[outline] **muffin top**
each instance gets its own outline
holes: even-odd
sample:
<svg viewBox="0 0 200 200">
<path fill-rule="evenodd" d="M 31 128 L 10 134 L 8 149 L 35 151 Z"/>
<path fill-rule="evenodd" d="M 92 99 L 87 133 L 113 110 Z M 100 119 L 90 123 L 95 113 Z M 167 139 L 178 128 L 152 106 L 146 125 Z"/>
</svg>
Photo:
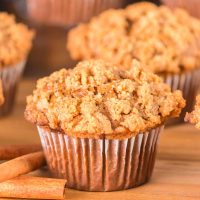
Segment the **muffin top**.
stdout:
<svg viewBox="0 0 200 200">
<path fill-rule="evenodd" d="M 21 23 L 16 23 L 14 15 L 10 15 L 10 14 L 4 12 L 0 12 L 0 68 L 18 63 L 25 59 L 32 45 L 32 40 L 34 36 L 34 32 L 28 29 L 27 26 Z"/>
<path fill-rule="evenodd" d="M 194 111 L 190 113 L 186 113 L 185 120 L 186 121 L 196 125 L 196 127 L 200 129 L 200 95 L 198 95 L 196 99 L 196 103 Z"/>
<path fill-rule="evenodd" d="M 77 27 L 71 30 L 68 35 L 67 47 L 72 58 L 78 60 L 94 58 L 100 58 L 118 65 L 124 68 L 129 69 L 131 65 L 132 59 L 136 59 L 143 63 L 149 71 L 157 73 L 178 73 L 182 71 L 189 70 L 199 67 L 200 63 L 200 21 L 197 19 L 191 16 L 185 11 L 181 9 L 170 10 L 170 9 L 164 6 L 157 6 L 151 3 L 144 2 L 130 5 L 126 9 L 116 10 L 112 9 L 104 12 L 100 15 L 91 19 L 91 21 L 87 24 L 81 24 Z"/>
<path fill-rule="evenodd" d="M 137 61 L 133 61 L 132 66 L 128 71 L 122 70 L 107 63 L 101 60 L 91 60 L 81 62 L 72 70 L 63 69 L 50 75 L 51 76 L 38 80 L 36 88 L 31 96 L 27 96 L 27 106 L 25 112 L 26 119 L 38 125 L 55 131 L 59 131 L 66 134 L 79 137 L 86 138 L 127 138 L 131 136 L 158 126 L 164 122 L 166 118 L 178 116 L 181 110 L 185 106 L 185 102 L 180 91 L 176 91 L 172 93 L 168 85 L 164 84 L 158 76 L 148 72 L 144 71 Z"/>
<path fill-rule="evenodd" d="M 0 107 L 4 102 L 3 90 L 2 85 L 2 81 L 0 79 Z"/>
</svg>

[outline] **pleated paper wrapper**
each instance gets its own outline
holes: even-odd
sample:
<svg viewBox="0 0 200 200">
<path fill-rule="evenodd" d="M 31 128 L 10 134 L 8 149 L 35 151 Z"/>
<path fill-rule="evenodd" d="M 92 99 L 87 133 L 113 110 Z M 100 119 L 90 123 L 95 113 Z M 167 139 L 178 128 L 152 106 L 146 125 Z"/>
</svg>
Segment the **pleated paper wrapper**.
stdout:
<svg viewBox="0 0 200 200">
<path fill-rule="evenodd" d="M 107 9 L 112 8 L 119 8 L 123 6 L 121 5 L 124 5 L 125 0 L 26 0 L 26 6 L 28 18 L 34 22 L 40 24 L 50 25 L 63 26 L 68 26 L 87 21 L 92 17 Z"/>
<path fill-rule="evenodd" d="M 14 105 L 16 93 L 19 81 L 22 75 L 25 65 L 26 61 L 23 61 L 15 65 L 9 66 L 4 67 L 0 69 L 0 79 L 2 80 L 2 84 L 4 99 L 5 99 L 4 104 L 0 106 L 0 116 L 3 116 L 9 114 L 12 110 Z"/>
<path fill-rule="evenodd" d="M 196 97 L 200 88 L 200 68 L 198 69 L 189 71 L 178 74 L 171 74 L 161 75 L 165 83 L 166 83 L 171 87 L 172 91 L 179 90 L 181 90 L 183 94 L 183 96 L 186 101 L 186 106 L 182 111 L 179 117 L 178 118 L 170 119 L 167 124 L 167 125 L 171 125 L 184 122 L 184 119 L 186 112 L 191 112 L 194 106 Z"/>
<path fill-rule="evenodd" d="M 196 17 L 200 18 L 200 1 L 198 0 L 162 0 L 162 2 L 168 6 L 173 9 L 176 8 L 182 8 L 186 10 L 192 15 Z"/>
<path fill-rule="evenodd" d="M 146 132 L 127 139 L 122 140 L 112 139 L 114 140 L 103 139 L 75 138 L 62 133 L 49 131 L 49 130 L 42 127 L 38 127 L 39 133 L 49 168 L 53 175 L 60 178 L 67 178 L 67 187 L 74 189 L 88 191 L 110 191 L 123 190 L 136 187 L 145 183 L 150 179 L 154 166 L 158 139 L 160 133 L 163 128 L 163 125 L 161 126 Z"/>
</svg>

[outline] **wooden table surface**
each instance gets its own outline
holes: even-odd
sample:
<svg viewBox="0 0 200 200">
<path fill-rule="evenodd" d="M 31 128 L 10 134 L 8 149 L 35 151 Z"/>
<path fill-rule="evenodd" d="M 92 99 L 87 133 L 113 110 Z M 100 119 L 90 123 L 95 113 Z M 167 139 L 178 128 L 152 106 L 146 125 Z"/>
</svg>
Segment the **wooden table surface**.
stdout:
<svg viewBox="0 0 200 200">
<path fill-rule="evenodd" d="M 152 178 L 149 183 L 146 184 L 137 188 L 124 191 L 102 193 L 90 192 L 84 192 L 72 190 L 67 190 L 68 199 L 73 200 L 118 200 L 116 199 L 125 200 L 200 200 L 200 132 L 191 125 L 185 124 L 177 126 L 166 128 L 161 135 L 159 145 L 159 150 L 154 172 Z M 18 91 L 17 102 L 14 111 L 10 116 L 0 119 L 0 144 L 11 144 L 32 143 L 39 142 L 39 138 L 35 127 L 24 120 L 23 114 L 25 106 L 25 96 L 31 93 L 31 92 L 34 87 L 35 81 L 23 80 L 20 85 L 19 92 Z"/>
</svg>

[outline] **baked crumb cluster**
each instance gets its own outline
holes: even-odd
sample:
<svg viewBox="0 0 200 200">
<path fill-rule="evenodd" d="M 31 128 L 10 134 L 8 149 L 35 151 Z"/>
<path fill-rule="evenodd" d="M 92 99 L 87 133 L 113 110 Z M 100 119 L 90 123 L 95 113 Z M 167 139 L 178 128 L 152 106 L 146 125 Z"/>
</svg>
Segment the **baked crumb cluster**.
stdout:
<svg viewBox="0 0 200 200">
<path fill-rule="evenodd" d="M 174 73 L 199 67 L 200 63 L 200 21 L 191 16 L 185 11 L 181 9 L 177 9 L 173 11 L 164 6 L 157 6 L 151 3 L 144 2 L 130 5 L 126 9 L 116 10 L 112 9 L 104 12 L 97 17 L 95 17 L 87 24 L 82 24 L 70 31 L 68 37 L 67 49 L 68 48 L 72 58 L 78 60 L 94 58 L 100 58 L 105 60 L 122 66 L 127 69 L 131 66 L 131 62 L 133 58 L 142 62 L 147 69 L 153 72 L 160 73 L 165 72 Z"/>
<path fill-rule="evenodd" d="M 72 136 L 85 137 L 100 138 L 104 137 L 109 138 L 119 138 L 128 137 L 155 127 L 163 123 L 166 118 L 178 116 L 181 110 L 185 106 L 185 102 L 180 91 L 171 92 L 170 88 L 157 76 L 149 72 L 143 71 L 140 65 L 137 61 L 133 61 L 131 69 L 127 71 L 119 69 L 101 60 L 82 61 L 72 70 L 63 69 L 47 77 L 38 80 L 36 88 L 31 96 L 27 96 L 27 105 L 25 113 L 26 119 L 40 126 L 48 127 L 53 130 L 60 131 Z"/>
<path fill-rule="evenodd" d="M 34 32 L 28 29 L 27 26 L 21 23 L 16 23 L 14 15 L 11 15 L 4 12 L 0 12 L 0 68 L 3 67 L 18 63 L 19 62 L 23 60 L 27 55 L 32 45 L 32 40 L 34 36 Z"/>
<path fill-rule="evenodd" d="M 2 85 L 2 81 L 0 79 L 0 107 L 4 102 L 3 90 Z"/>
<path fill-rule="evenodd" d="M 196 127 L 200 129 L 200 95 L 198 95 L 196 99 L 196 103 L 194 111 L 190 113 L 186 113 L 185 120 L 186 121 L 187 121 L 193 124 L 196 124 Z"/>
</svg>

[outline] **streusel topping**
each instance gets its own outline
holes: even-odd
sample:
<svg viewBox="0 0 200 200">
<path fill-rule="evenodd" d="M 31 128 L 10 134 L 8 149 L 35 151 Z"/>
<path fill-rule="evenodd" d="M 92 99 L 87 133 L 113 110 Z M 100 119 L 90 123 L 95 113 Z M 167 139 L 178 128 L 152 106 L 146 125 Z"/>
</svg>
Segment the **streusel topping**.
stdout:
<svg viewBox="0 0 200 200">
<path fill-rule="evenodd" d="M 100 15 L 94 18 L 87 24 L 82 24 L 70 31 L 68 37 L 67 48 L 68 48 L 72 58 L 78 60 L 94 58 L 100 58 L 118 65 L 120 65 L 128 69 L 131 65 L 132 59 L 136 59 L 143 63 L 147 68 L 149 70 L 156 73 L 160 73 L 164 72 L 175 73 L 199 67 L 200 63 L 200 21 L 191 16 L 185 11 L 181 9 L 177 9 L 173 11 L 164 6 L 157 6 L 151 3 L 144 2 L 142 3 L 137 3 L 129 6 L 125 9 L 117 10 L 112 9 L 104 12 Z"/>
<path fill-rule="evenodd" d="M 186 121 L 187 121 L 191 123 L 196 125 L 196 127 L 200 129 L 200 95 L 198 95 L 196 99 L 196 103 L 194 111 L 193 111 L 190 113 L 186 113 L 185 120 Z"/>
<path fill-rule="evenodd" d="M 4 102 L 3 90 L 2 85 L 2 81 L 0 79 L 0 107 Z"/>
<path fill-rule="evenodd" d="M 0 68 L 3 67 L 15 64 L 22 61 L 27 55 L 32 45 L 32 40 L 34 36 L 34 32 L 28 29 L 27 26 L 21 23 L 16 23 L 14 15 L 10 15 L 10 14 L 4 12 L 0 12 Z"/>
<path fill-rule="evenodd" d="M 81 61 L 73 70 L 63 69 L 49 76 L 39 80 L 33 94 L 27 98 L 27 105 L 25 115 L 28 120 L 40 126 L 47 126 L 51 129 L 55 130 L 59 130 L 67 134 L 75 135 L 81 137 L 92 137 L 99 138 L 105 136 L 106 138 L 119 137 L 128 137 L 132 135 L 155 127 L 163 123 L 166 118 L 171 117 L 178 116 L 181 110 L 184 106 L 185 102 L 180 91 L 176 91 L 172 93 L 168 85 L 164 84 L 158 76 L 151 73 L 143 71 L 138 62 L 133 61 L 131 69 L 128 71 L 121 70 L 115 67 L 110 64 L 100 60 Z"/>
</svg>

